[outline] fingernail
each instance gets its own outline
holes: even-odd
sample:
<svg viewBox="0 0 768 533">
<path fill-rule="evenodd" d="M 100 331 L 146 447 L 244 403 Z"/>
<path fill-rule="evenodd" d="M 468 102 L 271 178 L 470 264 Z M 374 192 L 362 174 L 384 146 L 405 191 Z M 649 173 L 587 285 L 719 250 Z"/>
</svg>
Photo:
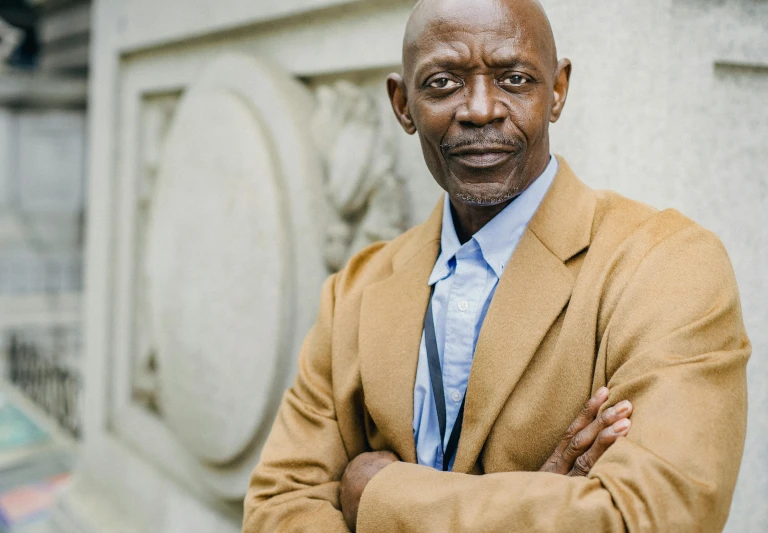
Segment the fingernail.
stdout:
<svg viewBox="0 0 768 533">
<path fill-rule="evenodd" d="M 612 428 L 613 432 L 618 434 L 626 432 L 630 428 L 631 423 L 629 419 L 623 419 L 613 424 Z"/>
<path fill-rule="evenodd" d="M 607 398 L 609 392 L 607 388 L 605 387 L 601 387 L 596 391 L 595 396 L 596 399 L 603 400 Z"/>
<path fill-rule="evenodd" d="M 623 401 L 616 405 L 616 413 L 617 415 L 621 415 L 626 414 L 629 410 L 631 405 L 629 401 L 627 400 L 623 400 Z"/>
</svg>

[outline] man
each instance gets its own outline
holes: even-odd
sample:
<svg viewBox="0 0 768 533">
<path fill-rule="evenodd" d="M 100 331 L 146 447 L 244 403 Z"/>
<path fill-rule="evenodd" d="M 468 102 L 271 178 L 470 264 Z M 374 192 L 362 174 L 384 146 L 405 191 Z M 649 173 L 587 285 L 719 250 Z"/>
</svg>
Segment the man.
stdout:
<svg viewBox="0 0 768 533">
<path fill-rule="evenodd" d="M 429 170 L 447 194 L 427 222 L 389 243 L 368 247 L 324 285 L 319 320 L 304 342 L 296 384 L 287 392 L 245 500 L 244 532 L 386 533 L 621 531 L 702 532 L 723 530 L 744 446 L 746 412 L 745 366 L 751 350 L 743 326 L 737 288 L 727 255 L 716 237 L 673 210 L 658 211 L 611 193 L 593 191 L 577 179 L 564 160 L 550 156 L 548 124 L 559 119 L 567 96 L 571 64 L 558 59 L 549 22 L 536 0 L 421 0 L 409 21 L 404 42 L 403 76 L 390 75 L 387 86 L 397 119 L 408 134 L 418 133 Z"/>
</svg>

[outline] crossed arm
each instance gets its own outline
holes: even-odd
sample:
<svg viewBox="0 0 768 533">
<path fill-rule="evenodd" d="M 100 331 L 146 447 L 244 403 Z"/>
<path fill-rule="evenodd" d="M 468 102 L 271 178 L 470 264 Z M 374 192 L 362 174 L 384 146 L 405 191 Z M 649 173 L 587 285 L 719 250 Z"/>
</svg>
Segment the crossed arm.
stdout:
<svg viewBox="0 0 768 533">
<path fill-rule="evenodd" d="M 567 461 L 554 462 L 561 469 L 548 472 L 511 472 L 476 476 L 440 471 L 395 461 L 366 478 L 355 526 L 359 533 L 534 532 L 585 531 L 614 532 L 664 531 L 691 532 L 721 531 L 726 520 L 742 454 L 746 406 L 745 366 L 750 350 L 743 328 L 737 290 L 728 258 L 715 238 L 697 228 L 683 229 L 653 248 L 626 284 L 604 333 L 608 339 L 606 369 L 610 391 L 609 405 L 620 399 L 632 399 L 632 433 L 614 442 L 585 476 L 560 475 Z M 341 479 L 350 462 L 366 450 L 359 444 L 352 446 L 341 437 L 330 381 L 330 337 L 334 304 L 334 280 L 325 285 L 321 314 L 303 349 L 298 379 L 284 400 L 245 501 L 244 533 L 302 532 L 349 533 L 339 496 Z M 646 304 L 659 312 L 637 312 Z"/>
<path fill-rule="evenodd" d="M 625 400 L 601 412 L 600 408 L 605 404 L 609 397 L 609 390 L 602 386 L 586 403 L 577 417 L 565 432 L 561 442 L 539 471 L 575 477 L 586 476 L 597 461 L 618 438 L 626 436 L 631 424 L 629 419 L 632 409 L 631 401 Z M 399 461 L 398 456 L 389 451 L 366 452 L 354 458 L 346 468 L 340 484 L 340 501 L 346 524 L 352 532 L 356 531 L 357 517 L 361 498 L 367 485 L 375 475 L 388 466 Z"/>
</svg>

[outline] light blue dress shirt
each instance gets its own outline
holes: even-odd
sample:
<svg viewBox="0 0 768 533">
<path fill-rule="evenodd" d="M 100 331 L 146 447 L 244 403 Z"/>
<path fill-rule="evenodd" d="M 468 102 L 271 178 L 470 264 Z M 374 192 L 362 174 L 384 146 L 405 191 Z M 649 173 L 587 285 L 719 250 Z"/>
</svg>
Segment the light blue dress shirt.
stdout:
<svg viewBox="0 0 768 533">
<path fill-rule="evenodd" d="M 462 246 L 458 240 L 452 217 L 449 196 L 445 196 L 441 237 L 441 251 L 429 279 L 429 285 L 434 287 L 432 301 L 436 338 L 442 369 L 446 408 L 446 431 L 444 443 L 440 445 L 440 432 L 429 372 L 424 334 L 421 341 L 414 393 L 413 429 L 418 463 L 442 470 L 443 450 L 447 444 L 466 390 L 478 336 L 498 282 L 525 229 L 541 203 L 557 172 L 559 162 L 552 155 L 547 168 L 526 190 Z"/>
</svg>

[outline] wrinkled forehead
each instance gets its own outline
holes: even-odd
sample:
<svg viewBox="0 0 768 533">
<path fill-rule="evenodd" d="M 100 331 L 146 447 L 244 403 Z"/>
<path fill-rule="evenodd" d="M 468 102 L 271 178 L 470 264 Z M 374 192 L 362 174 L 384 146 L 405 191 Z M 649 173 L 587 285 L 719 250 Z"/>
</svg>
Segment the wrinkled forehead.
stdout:
<svg viewBox="0 0 768 533">
<path fill-rule="evenodd" d="M 549 22 L 541 6 L 534 0 L 423 0 L 417 4 L 407 26 L 403 46 L 403 63 L 406 77 L 410 77 L 426 62 L 446 60 L 456 62 L 469 61 L 471 57 L 478 55 L 500 61 L 514 57 L 538 64 L 541 69 L 554 69 L 557 61 L 554 40 Z"/>
</svg>

